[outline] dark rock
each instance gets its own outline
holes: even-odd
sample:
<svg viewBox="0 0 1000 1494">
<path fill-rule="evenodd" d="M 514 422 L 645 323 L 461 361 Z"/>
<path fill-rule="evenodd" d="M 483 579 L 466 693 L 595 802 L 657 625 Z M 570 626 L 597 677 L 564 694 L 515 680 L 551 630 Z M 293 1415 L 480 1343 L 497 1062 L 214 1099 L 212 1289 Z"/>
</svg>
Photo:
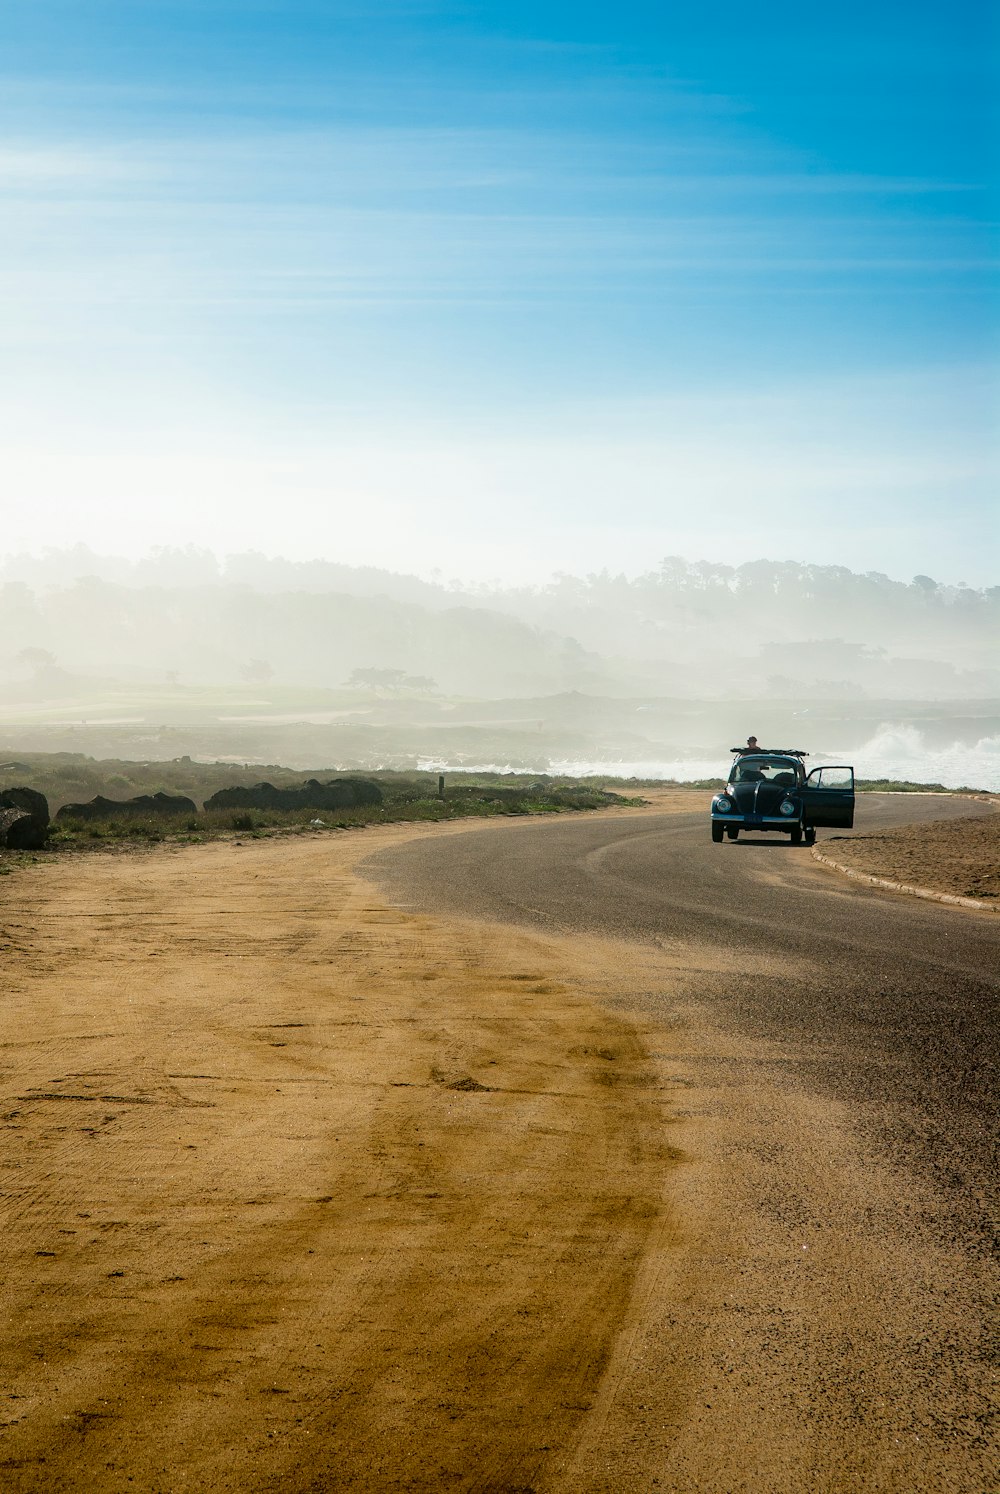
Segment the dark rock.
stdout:
<svg viewBox="0 0 1000 1494">
<path fill-rule="evenodd" d="M 280 803 L 281 791 L 269 783 L 262 782 L 251 787 L 235 786 L 217 791 L 205 801 L 205 810 L 239 808 L 248 808 L 273 809 L 282 807 Z"/>
<path fill-rule="evenodd" d="M 380 804 L 383 797 L 381 788 L 376 782 L 362 778 L 340 778 L 323 783 L 312 778 L 297 788 L 278 788 L 266 781 L 249 787 L 235 786 L 218 791 L 205 802 L 205 810 L 231 809 L 285 810 L 316 809 L 330 810 Z"/>
<path fill-rule="evenodd" d="M 88 821 L 122 818 L 146 818 L 152 816 L 192 816 L 197 814 L 197 806 L 189 797 L 159 792 L 153 795 L 141 795 L 126 801 L 114 801 L 99 795 L 89 802 L 74 804 L 65 804 L 57 811 L 56 820 L 77 819 Z"/>
<path fill-rule="evenodd" d="M 8 848 L 22 848 L 21 837 L 26 830 L 30 829 L 31 822 L 30 817 L 24 811 L 10 807 L 0 808 L 0 846 Z"/>
<path fill-rule="evenodd" d="M 97 796 L 94 800 L 82 803 L 71 803 L 62 805 L 57 811 L 54 818 L 57 822 L 71 818 L 87 820 L 110 817 L 119 807 L 116 803 L 101 796 Z"/>
<path fill-rule="evenodd" d="M 379 784 L 373 780 L 360 778 L 343 778 L 330 780 L 323 786 L 326 792 L 334 796 L 350 795 L 348 802 L 358 805 L 380 805 L 383 801 L 383 791 Z M 338 807 L 336 804 L 329 807 Z M 338 805 L 342 801 L 338 799 Z"/>
<path fill-rule="evenodd" d="M 196 803 L 185 795 L 170 795 L 160 791 L 153 795 L 139 796 L 127 802 L 131 813 L 141 815 L 152 814 L 169 816 L 194 815 L 198 813 Z"/>
<path fill-rule="evenodd" d="M 9 848 L 26 849 L 41 849 L 49 837 L 49 809 L 46 797 L 38 791 L 23 787 L 14 787 L 0 791 L 0 809 L 3 813 L 3 823 L 0 827 L 0 844 Z"/>
</svg>

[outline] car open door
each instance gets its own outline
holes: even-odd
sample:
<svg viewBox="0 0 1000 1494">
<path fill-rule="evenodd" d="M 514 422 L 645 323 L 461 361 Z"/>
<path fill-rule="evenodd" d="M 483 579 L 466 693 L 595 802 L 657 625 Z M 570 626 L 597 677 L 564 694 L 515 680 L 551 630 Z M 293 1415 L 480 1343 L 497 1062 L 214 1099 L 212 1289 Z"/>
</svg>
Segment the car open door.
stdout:
<svg viewBox="0 0 1000 1494">
<path fill-rule="evenodd" d="M 808 775 L 803 792 L 804 820 L 807 826 L 852 828 L 854 820 L 855 795 L 853 766 L 825 765 L 814 769 Z"/>
</svg>

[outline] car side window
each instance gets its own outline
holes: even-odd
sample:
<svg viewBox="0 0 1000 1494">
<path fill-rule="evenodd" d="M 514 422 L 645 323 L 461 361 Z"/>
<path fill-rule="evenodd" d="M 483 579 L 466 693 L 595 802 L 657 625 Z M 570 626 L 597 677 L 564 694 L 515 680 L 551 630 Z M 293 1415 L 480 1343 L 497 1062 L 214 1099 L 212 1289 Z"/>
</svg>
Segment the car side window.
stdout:
<svg viewBox="0 0 1000 1494">
<path fill-rule="evenodd" d="M 813 770 L 808 779 L 809 785 L 815 788 L 853 790 L 854 786 L 854 776 L 852 767 L 838 766 L 826 766 Z"/>
</svg>

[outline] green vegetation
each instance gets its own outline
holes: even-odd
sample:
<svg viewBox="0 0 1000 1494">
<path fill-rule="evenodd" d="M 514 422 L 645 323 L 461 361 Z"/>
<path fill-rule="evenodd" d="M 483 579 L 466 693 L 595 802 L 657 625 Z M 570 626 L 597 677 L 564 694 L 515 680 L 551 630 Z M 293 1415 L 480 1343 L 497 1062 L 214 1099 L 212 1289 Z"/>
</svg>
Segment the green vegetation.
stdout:
<svg viewBox="0 0 1000 1494">
<path fill-rule="evenodd" d="M 438 797 L 438 773 L 383 770 L 363 775 L 378 782 L 384 802 L 332 810 L 235 808 L 183 813 L 176 816 L 119 817 L 103 820 L 64 818 L 53 825 L 50 847 L 88 848 L 117 843 L 139 845 L 158 842 L 195 843 L 222 837 L 306 833 L 321 829 L 344 829 L 391 822 L 452 820 L 461 818 L 545 814 L 644 804 L 642 790 L 674 786 L 714 792 L 724 784 L 721 778 L 690 780 L 640 780 L 603 776 L 580 780 L 541 774 L 448 772 L 443 799 Z M 37 789 L 47 796 L 52 813 L 66 803 L 87 802 L 99 794 L 116 801 L 159 792 L 186 795 L 200 805 L 220 788 L 266 781 L 278 787 L 298 787 L 308 778 L 328 779 L 343 775 L 343 769 L 293 770 L 279 765 L 200 763 L 186 757 L 166 762 L 136 762 L 118 759 L 101 760 L 70 753 L 38 753 L 0 764 L 0 787 L 21 783 Z M 858 780 L 858 791 L 972 793 L 975 789 L 948 790 L 941 785 L 889 780 Z"/>
<path fill-rule="evenodd" d="M 856 785 L 858 791 L 865 792 L 926 793 L 931 792 L 949 794 L 979 794 L 985 791 L 969 786 L 963 786 L 956 788 L 950 788 L 938 783 L 926 783 L 883 779 L 873 780 L 858 779 Z"/>
<path fill-rule="evenodd" d="M 642 803 L 641 798 L 623 796 L 594 783 L 517 774 L 447 774 L 444 798 L 438 798 L 438 774 L 385 771 L 364 776 L 380 785 L 384 802 L 329 810 L 238 808 L 218 809 L 175 815 L 122 816 L 107 819 L 63 818 L 53 825 L 50 847 L 86 848 L 116 843 L 139 845 L 164 841 L 194 843 L 222 837 L 294 833 L 404 821 L 435 821 L 504 815 L 536 815 Z M 15 764 L 4 764 L 0 783 L 26 783 L 47 795 L 52 813 L 66 803 L 85 803 L 99 794 L 117 801 L 160 791 L 186 795 L 199 804 L 221 788 L 267 781 L 279 787 L 294 787 L 311 777 L 326 779 L 343 774 L 338 769 L 295 771 L 276 765 L 201 764 L 185 758 L 166 763 L 139 763 L 116 760 L 99 761 L 72 754 L 29 754 Z"/>
</svg>

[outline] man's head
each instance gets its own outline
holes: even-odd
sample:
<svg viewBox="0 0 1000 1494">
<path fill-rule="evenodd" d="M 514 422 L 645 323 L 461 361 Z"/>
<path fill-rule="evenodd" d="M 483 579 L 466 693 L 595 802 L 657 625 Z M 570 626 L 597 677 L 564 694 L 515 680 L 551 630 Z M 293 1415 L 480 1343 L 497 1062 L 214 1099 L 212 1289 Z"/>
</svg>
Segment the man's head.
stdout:
<svg viewBox="0 0 1000 1494">
<path fill-rule="evenodd" d="M 758 746 L 757 737 L 750 735 L 747 740 L 747 747 L 750 751 L 754 751 L 758 750 Z"/>
</svg>

